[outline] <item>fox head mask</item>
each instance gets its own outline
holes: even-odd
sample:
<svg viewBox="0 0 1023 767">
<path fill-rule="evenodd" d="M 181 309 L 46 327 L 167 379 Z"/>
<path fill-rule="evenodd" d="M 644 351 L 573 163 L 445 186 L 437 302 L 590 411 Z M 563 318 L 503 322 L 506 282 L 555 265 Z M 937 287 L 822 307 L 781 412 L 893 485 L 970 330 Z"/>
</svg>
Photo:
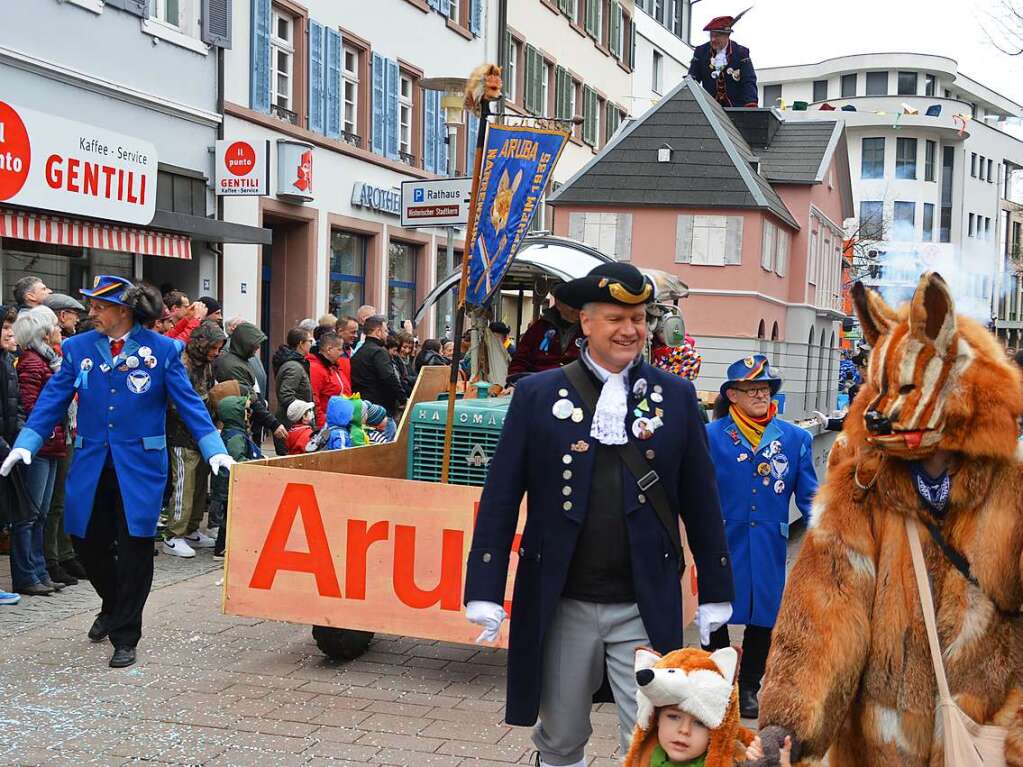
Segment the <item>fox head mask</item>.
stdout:
<svg viewBox="0 0 1023 767">
<path fill-rule="evenodd" d="M 852 289 L 853 300 L 865 338 L 872 348 L 867 374 L 853 411 L 852 436 L 862 428 L 864 441 L 885 453 L 904 459 L 920 458 L 942 449 L 979 456 L 1011 458 L 1017 448 L 1017 420 L 1023 410 L 1020 375 L 994 337 L 974 320 L 955 314 L 954 302 L 947 285 L 938 273 L 924 272 L 909 304 L 896 311 L 887 305 L 880 295 L 857 282 Z"/>
</svg>

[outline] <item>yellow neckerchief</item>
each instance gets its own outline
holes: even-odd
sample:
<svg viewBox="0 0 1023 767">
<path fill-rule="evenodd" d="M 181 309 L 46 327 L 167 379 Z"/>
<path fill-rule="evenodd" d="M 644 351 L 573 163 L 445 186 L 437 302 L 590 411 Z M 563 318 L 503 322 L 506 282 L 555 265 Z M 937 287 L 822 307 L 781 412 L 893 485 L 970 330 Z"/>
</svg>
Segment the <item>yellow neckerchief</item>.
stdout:
<svg viewBox="0 0 1023 767">
<path fill-rule="evenodd" d="M 729 412 L 733 421 L 749 442 L 752 448 L 756 450 L 769 423 L 777 415 L 777 404 L 772 401 L 767 414 L 762 419 L 756 419 L 745 414 L 734 405 L 730 405 Z"/>
</svg>

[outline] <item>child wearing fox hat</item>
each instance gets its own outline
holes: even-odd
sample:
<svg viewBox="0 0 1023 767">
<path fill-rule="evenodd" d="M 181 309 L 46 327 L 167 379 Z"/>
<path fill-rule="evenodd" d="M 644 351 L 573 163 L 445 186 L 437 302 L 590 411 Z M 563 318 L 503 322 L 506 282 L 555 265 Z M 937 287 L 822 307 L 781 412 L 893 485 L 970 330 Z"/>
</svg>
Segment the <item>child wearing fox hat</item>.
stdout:
<svg viewBox="0 0 1023 767">
<path fill-rule="evenodd" d="M 759 739 L 740 723 L 736 675 L 738 652 L 729 647 L 712 652 L 691 648 L 676 650 L 664 656 L 645 648 L 637 648 L 635 663 L 637 686 L 637 723 L 623 767 L 725 767 L 762 757 Z M 782 749 L 782 766 L 789 766 L 787 749 Z"/>
</svg>

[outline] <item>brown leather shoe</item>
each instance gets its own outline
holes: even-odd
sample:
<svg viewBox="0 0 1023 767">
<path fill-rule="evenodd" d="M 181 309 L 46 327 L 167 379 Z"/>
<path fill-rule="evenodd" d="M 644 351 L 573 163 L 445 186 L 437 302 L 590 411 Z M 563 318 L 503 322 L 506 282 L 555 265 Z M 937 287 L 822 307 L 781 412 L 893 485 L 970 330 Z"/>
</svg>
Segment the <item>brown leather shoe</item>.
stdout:
<svg viewBox="0 0 1023 767">
<path fill-rule="evenodd" d="M 15 590 L 20 594 L 34 596 L 50 596 L 54 593 L 54 589 L 43 584 L 39 583 L 33 583 Z"/>
</svg>

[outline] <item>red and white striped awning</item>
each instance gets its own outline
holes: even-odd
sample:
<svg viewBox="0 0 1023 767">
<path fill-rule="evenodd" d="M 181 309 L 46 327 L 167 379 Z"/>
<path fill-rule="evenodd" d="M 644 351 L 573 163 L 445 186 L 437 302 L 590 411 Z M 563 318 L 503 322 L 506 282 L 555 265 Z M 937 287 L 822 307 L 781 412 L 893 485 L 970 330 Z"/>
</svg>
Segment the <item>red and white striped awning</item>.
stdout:
<svg viewBox="0 0 1023 767">
<path fill-rule="evenodd" d="M 5 209 L 0 209 L 0 236 L 58 245 L 84 247 L 184 259 L 191 259 L 191 241 L 187 235 L 168 233 L 133 227 L 110 225 L 51 215 Z"/>
</svg>

